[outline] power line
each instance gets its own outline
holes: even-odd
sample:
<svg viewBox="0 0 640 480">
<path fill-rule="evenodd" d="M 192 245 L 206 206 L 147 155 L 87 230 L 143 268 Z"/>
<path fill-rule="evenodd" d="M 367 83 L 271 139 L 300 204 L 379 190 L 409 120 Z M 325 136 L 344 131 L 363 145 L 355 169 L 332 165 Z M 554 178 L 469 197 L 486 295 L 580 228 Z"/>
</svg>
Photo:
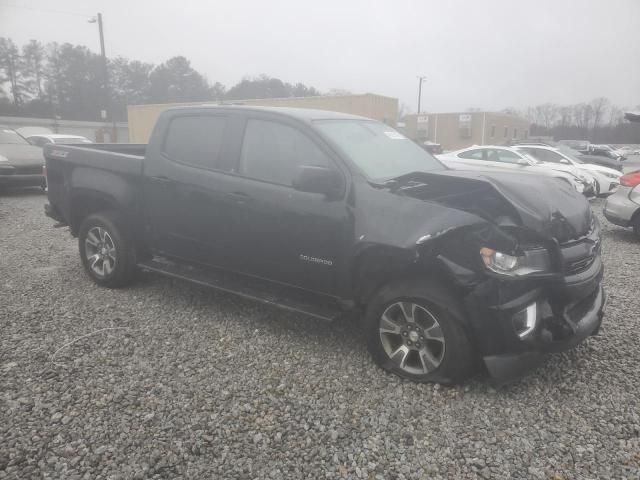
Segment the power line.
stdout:
<svg viewBox="0 0 640 480">
<path fill-rule="evenodd" d="M 22 5 L 18 5 L 7 3 L 0 3 L 0 7 L 6 6 L 7 7 L 28 10 L 45 13 L 51 13 L 56 14 L 76 16 L 83 17 L 90 17 L 94 14 L 84 14 L 76 12 L 72 12 L 56 10 L 46 9 L 26 6 Z"/>
</svg>

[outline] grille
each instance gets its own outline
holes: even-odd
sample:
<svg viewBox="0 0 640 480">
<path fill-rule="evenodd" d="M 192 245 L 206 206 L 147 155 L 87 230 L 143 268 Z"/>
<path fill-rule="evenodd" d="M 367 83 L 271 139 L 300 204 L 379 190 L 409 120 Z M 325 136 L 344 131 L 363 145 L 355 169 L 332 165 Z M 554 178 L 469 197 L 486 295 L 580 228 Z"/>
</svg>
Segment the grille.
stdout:
<svg viewBox="0 0 640 480">
<path fill-rule="evenodd" d="M 600 251 L 601 245 L 597 227 L 593 216 L 592 218 L 591 227 L 589 232 L 583 237 L 575 241 L 562 245 L 561 249 L 564 262 L 564 269 L 566 274 L 578 274 L 588 269 L 594 262 Z"/>
<path fill-rule="evenodd" d="M 595 255 L 591 255 L 587 257 L 580 260 L 575 261 L 571 262 L 566 265 L 566 273 L 572 274 L 576 274 L 581 272 L 587 269 L 592 265 L 595 260 Z"/>
</svg>

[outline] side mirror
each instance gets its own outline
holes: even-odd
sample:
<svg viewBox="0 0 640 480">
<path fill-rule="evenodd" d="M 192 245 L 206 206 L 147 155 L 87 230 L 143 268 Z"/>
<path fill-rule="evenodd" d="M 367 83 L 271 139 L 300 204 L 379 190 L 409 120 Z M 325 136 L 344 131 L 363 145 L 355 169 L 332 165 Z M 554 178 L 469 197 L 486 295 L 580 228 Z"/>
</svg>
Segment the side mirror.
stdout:
<svg viewBox="0 0 640 480">
<path fill-rule="evenodd" d="M 516 163 L 521 166 L 528 166 L 530 165 L 528 161 L 522 158 L 519 158 Z"/>
<path fill-rule="evenodd" d="M 570 163 L 566 158 L 565 160 L 564 158 L 560 160 L 560 163 L 565 164 L 570 164 Z"/>
<path fill-rule="evenodd" d="M 342 193 L 343 187 L 343 179 L 339 172 L 333 169 L 319 166 L 299 166 L 298 170 L 292 186 L 298 191 L 323 194 L 330 198 L 336 198 Z"/>
</svg>

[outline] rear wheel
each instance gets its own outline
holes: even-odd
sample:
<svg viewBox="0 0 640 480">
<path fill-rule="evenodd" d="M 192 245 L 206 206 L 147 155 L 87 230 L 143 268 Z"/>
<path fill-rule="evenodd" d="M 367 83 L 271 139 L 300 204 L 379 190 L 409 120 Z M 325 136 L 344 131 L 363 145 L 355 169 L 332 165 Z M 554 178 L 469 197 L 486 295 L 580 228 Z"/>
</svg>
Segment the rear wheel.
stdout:
<svg viewBox="0 0 640 480">
<path fill-rule="evenodd" d="M 419 282 L 406 283 L 400 282 L 382 288 L 371 301 L 365 316 L 365 325 L 368 348 L 377 364 L 386 370 L 405 378 L 420 382 L 435 382 L 449 384 L 458 383 L 472 374 L 474 363 L 474 354 L 468 338 L 460 320 L 450 311 L 433 301 L 429 294 L 429 286 Z"/>
<path fill-rule="evenodd" d="M 89 215 L 81 224 L 78 235 L 80 256 L 85 269 L 91 278 L 99 285 L 111 288 L 117 288 L 127 285 L 133 280 L 135 271 L 135 249 L 125 222 L 121 215 L 116 212 L 110 211 Z"/>
</svg>

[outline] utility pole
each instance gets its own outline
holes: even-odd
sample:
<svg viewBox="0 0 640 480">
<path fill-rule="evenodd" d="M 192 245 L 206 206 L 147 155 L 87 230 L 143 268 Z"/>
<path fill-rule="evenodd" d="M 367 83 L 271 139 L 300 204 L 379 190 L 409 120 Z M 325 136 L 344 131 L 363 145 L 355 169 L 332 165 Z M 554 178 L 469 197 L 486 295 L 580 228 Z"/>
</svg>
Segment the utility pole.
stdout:
<svg viewBox="0 0 640 480">
<path fill-rule="evenodd" d="M 102 61 L 103 93 L 104 120 L 107 120 L 111 115 L 109 104 L 108 74 L 107 59 L 105 49 L 102 15 L 101 13 L 97 13 L 96 17 L 92 17 L 89 21 L 89 23 L 98 23 L 100 45 Z"/>
<path fill-rule="evenodd" d="M 421 97 L 422 85 L 426 78 L 425 76 L 418 76 L 419 81 L 418 100 L 418 104 L 417 113 L 420 114 L 421 112 Z"/>
</svg>

